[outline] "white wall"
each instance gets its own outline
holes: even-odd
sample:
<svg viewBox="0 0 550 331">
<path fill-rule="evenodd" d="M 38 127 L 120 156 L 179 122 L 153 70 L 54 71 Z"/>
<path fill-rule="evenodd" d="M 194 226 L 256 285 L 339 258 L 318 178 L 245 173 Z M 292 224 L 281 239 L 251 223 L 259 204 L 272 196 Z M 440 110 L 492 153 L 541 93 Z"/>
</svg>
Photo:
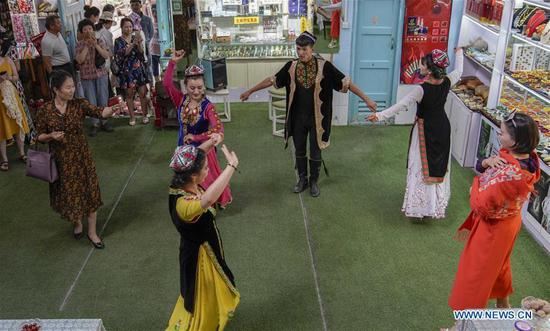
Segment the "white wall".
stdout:
<svg viewBox="0 0 550 331">
<path fill-rule="evenodd" d="M 338 53 L 333 55 L 331 60 L 338 69 L 346 75 L 351 76 L 352 40 L 353 35 L 352 31 L 354 15 L 356 8 L 357 0 L 343 0 L 342 3 L 343 6 L 342 15 L 343 22 L 341 23 L 340 38 L 339 43 L 340 49 Z M 344 94 L 337 92 L 334 93 L 333 108 L 333 125 L 348 125 L 348 116 L 349 94 Z M 330 59 L 330 57 L 325 58 Z"/>
</svg>

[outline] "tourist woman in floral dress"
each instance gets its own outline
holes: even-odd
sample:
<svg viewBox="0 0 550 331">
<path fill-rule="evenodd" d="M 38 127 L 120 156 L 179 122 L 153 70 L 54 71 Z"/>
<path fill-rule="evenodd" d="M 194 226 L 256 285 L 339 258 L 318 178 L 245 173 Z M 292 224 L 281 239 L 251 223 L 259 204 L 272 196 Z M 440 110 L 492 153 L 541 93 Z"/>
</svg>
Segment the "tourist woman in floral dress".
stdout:
<svg viewBox="0 0 550 331">
<path fill-rule="evenodd" d="M 84 134 L 83 124 L 86 116 L 98 118 L 109 118 L 112 114 L 111 107 L 99 108 L 94 106 L 84 99 L 74 99 L 75 85 L 72 76 L 67 72 L 61 70 L 52 72 L 51 79 L 51 88 L 54 94 L 54 100 L 47 103 L 37 112 L 36 119 L 37 138 L 39 142 L 48 143 L 55 160 L 59 176 L 58 180 L 50 185 L 50 203 L 53 209 L 61 215 L 61 217 L 73 223 L 73 234 L 76 240 L 83 236 L 83 227 L 82 220 L 85 216 L 88 221 L 88 238 L 95 248 L 102 249 L 104 245 L 96 230 L 97 212 L 102 203 L 98 179 L 94 162 Z"/>
</svg>

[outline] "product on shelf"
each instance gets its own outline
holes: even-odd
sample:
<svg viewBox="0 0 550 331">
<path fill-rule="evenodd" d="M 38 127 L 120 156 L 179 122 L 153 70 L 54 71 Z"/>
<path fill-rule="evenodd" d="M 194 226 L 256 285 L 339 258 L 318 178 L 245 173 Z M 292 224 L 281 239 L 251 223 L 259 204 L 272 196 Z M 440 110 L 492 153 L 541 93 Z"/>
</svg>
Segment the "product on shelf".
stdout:
<svg viewBox="0 0 550 331">
<path fill-rule="evenodd" d="M 502 1 L 496 0 L 467 0 L 466 5 L 466 13 L 471 16 L 477 19 L 481 22 L 494 25 L 500 25 L 501 20 L 504 6 Z"/>
<path fill-rule="evenodd" d="M 533 71 L 520 71 L 512 73 L 511 76 L 515 79 L 520 83 L 535 91 L 540 93 L 546 96 L 550 96 L 550 72 L 546 70 L 537 70 Z"/>
<path fill-rule="evenodd" d="M 237 0 L 228 2 L 219 0 L 196 0 L 197 21 L 200 26 L 199 43 L 200 57 L 207 58 L 221 57 L 238 59 L 251 58 L 291 58 L 296 56 L 293 41 L 303 28 L 308 28 L 312 25 L 311 18 L 307 16 L 312 7 L 313 0 L 275 0 L 247 1 Z"/>
<path fill-rule="evenodd" d="M 488 42 L 481 37 L 478 37 L 470 42 L 470 46 L 467 48 L 470 48 L 476 50 L 480 52 L 487 52 L 488 50 Z"/>
<path fill-rule="evenodd" d="M 474 111 L 480 111 L 484 109 L 486 105 L 487 98 L 489 93 L 489 87 L 485 86 L 477 77 L 463 77 L 459 83 L 452 90 L 462 101 L 468 108 Z"/>
<path fill-rule="evenodd" d="M 57 6 L 51 3 L 54 1 L 49 1 L 43 0 L 45 1 L 40 2 L 37 7 L 38 12 L 38 16 L 42 17 L 46 17 L 53 14 L 57 14 Z"/>
<path fill-rule="evenodd" d="M 511 112 L 516 111 L 530 115 L 536 122 L 541 133 L 540 137 L 541 139 L 539 146 L 537 148 L 537 152 L 546 164 L 550 166 L 550 105 L 546 104 L 538 98 L 527 92 L 523 89 L 515 85 L 509 84 L 503 84 L 503 88 L 500 100 L 500 105 L 495 109 L 483 111 L 484 115 L 499 126 L 501 120 L 505 119 Z"/>
<path fill-rule="evenodd" d="M 547 45 L 550 45 L 550 27 L 547 23 L 549 14 L 549 11 L 535 6 L 526 5 L 515 10 L 514 15 L 514 19 L 512 23 L 512 28 L 515 29 L 515 32 L 522 35 L 526 38 L 536 42 L 540 42 Z"/>
<path fill-rule="evenodd" d="M 465 51 L 465 55 L 468 57 L 472 58 L 488 69 L 492 70 L 494 66 L 495 56 L 495 54 L 490 53 L 487 51 L 481 51 L 476 48 L 472 47 L 468 47 Z"/>
<path fill-rule="evenodd" d="M 538 122 L 545 125 L 540 129 L 550 132 L 550 110 L 550 105 L 546 104 L 539 99 L 526 92 L 522 89 L 512 84 L 504 84 L 499 103 L 510 111 L 516 110 L 520 112 L 529 114 L 531 116 Z"/>
<path fill-rule="evenodd" d="M 219 44 L 217 45 L 209 45 L 205 48 L 204 55 L 205 58 L 216 58 L 220 57 L 231 58 L 244 58 L 249 57 L 254 58 L 284 57 L 295 57 L 295 51 L 294 46 L 290 44 L 278 45 L 234 45 L 226 44 L 228 45 Z"/>
</svg>

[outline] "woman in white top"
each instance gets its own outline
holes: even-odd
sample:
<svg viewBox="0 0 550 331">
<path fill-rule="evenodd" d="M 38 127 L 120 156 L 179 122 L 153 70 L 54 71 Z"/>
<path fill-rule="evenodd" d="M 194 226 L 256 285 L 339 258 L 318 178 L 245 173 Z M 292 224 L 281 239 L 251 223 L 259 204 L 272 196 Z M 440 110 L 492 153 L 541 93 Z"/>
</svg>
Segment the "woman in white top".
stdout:
<svg viewBox="0 0 550 331">
<path fill-rule="evenodd" d="M 409 146 L 407 184 L 402 210 L 407 217 L 416 218 L 444 218 L 450 195 L 450 155 L 451 127 L 444 108 L 451 86 L 457 83 L 462 74 L 463 62 L 462 48 L 456 48 L 456 55 L 455 70 L 447 75 L 445 70 L 449 63 L 447 53 L 436 49 L 422 59 L 421 66 L 421 74 L 427 78 L 424 83 L 415 87 L 411 92 L 395 105 L 383 111 L 367 116 L 369 121 L 381 121 L 392 117 L 413 105 L 418 104 L 416 119 L 412 131 Z"/>
</svg>

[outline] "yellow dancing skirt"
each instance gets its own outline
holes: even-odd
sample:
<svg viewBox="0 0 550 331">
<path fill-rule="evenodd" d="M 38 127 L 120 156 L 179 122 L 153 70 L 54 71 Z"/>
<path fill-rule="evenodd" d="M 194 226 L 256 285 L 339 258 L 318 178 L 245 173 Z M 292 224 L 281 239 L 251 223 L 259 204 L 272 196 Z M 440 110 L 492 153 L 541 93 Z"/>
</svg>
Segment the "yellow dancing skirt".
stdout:
<svg viewBox="0 0 550 331">
<path fill-rule="evenodd" d="M 22 104 L 20 100 L 18 95 L 16 96 L 17 100 L 17 109 L 21 114 L 22 124 L 22 128 L 17 124 L 16 120 L 11 118 L 8 116 L 6 107 L 4 103 L 1 94 L 0 97 L 0 141 L 3 140 L 11 139 L 15 134 L 19 134 L 21 131 L 26 134 L 30 131 L 28 124 L 26 115 Z"/>
<path fill-rule="evenodd" d="M 16 120 L 8 116 L 8 111 L 3 99 L 2 93 L 0 93 L 0 141 L 11 139 L 15 134 L 19 134 L 21 131 L 26 134 L 30 131 L 27 120 L 26 114 L 16 88 L 12 85 L 11 92 L 17 103 L 12 106 L 17 108 L 15 111 L 19 112 L 21 116 L 21 127 L 17 124 Z M 11 66 L 5 59 L 0 66 L 0 71 L 6 71 L 9 75 L 13 75 Z"/>
<path fill-rule="evenodd" d="M 169 322 L 168 331 L 209 331 L 224 330 L 229 320 L 232 316 L 240 300 L 240 294 L 226 276 L 221 267 L 218 263 L 214 253 L 208 243 L 205 243 L 200 246 L 198 256 L 194 310 L 193 314 L 189 313 L 184 307 L 184 301 L 181 295 L 179 296 Z"/>
</svg>

